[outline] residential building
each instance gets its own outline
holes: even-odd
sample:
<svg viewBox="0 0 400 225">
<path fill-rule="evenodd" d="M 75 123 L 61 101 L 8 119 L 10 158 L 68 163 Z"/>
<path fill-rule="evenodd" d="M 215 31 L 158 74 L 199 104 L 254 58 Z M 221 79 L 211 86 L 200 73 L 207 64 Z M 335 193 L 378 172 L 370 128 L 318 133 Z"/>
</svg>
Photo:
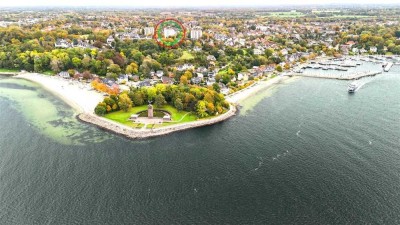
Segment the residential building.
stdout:
<svg viewBox="0 0 400 225">
<path fill-rule="evenodd" d="M 191 31 L 190 35 L 191 39 L 196 40 L 200 39 L 202 36 L 202 28 L 197 26 L 198 27 L 194 27 Z"/>
<path fill-rule="evenodd" d="M 114 41 L 115 43 L 115 41 L 114 37 L 110 35 L 107 39 L 108 40 L 106 40 L 108 45 L 111 46 Z"/>
<path fill-rule="evenodd" d="M 176 30 L 170 27 L 166 27 L 165 29 L 164 27 L 164 37 L 168 37 L 175 36 L 177 34 Z"/>
<path fill-rule="evenodd" d="M 262 50 L 258 49 L 254 49 L 254 55 L 262 55 L 263 51 L 262 53 Z"/>
<path fill-rule="evenodd" d="M 73 45 L 66 40 L 64 39 L 58 39 L 55 44 L 55 47 L 58 48 L 68 48 L 72 46 Z"/>
<path fill-rule="evenodd" d="M 370 52 L 373 53 L 377 53 L 377 49 L 378 51 L 377 47 L 373 46 L 375 47 L 370 47 Z"/>
<path fill-rule="evenodd" d="M 154 35 L 154 27 L 145 27 L 144 30 L 144 35 L 146 36 L 150 36 Z"/>
</svg>

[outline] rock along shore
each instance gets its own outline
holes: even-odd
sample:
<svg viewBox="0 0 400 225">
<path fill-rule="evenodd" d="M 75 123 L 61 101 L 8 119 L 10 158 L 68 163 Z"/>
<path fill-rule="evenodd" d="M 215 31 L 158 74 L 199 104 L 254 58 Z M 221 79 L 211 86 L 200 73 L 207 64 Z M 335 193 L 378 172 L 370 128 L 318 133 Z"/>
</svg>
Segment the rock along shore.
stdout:
<svg viewBox="0 0 400 225">
<path fill-rule="evenodd" d="M 206 126 L 216 124 L 228 119 L 236 114 L 237 110 L 235 106 L 231 105 L 229 111 L 219 116 L 209 119 L 200 120 L 192 122 L 185 123 L 158 128 L 150 129 L 137 129 L 131 128 L 107 119 L 100 117 L 94 114 L 88 113 L 82 113 L 78 115 L 78 119 L 84 122 L 95 125 L 100 128 L 129 138 L 136 139 L 140 139 L 159 136 L 165 135 L 174 132 L 181 131 L 198 127 Z"/>
</svg>

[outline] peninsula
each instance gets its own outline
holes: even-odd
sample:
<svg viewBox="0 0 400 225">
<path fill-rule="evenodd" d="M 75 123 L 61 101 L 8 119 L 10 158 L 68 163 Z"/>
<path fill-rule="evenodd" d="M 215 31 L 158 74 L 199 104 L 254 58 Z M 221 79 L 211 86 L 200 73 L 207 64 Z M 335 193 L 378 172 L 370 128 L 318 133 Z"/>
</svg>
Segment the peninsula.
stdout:
<svg viewBox="0 0 400 225">
<path fill-rule="evenodd" d="M 24 70 L 17 77 L 37 82 L 76 109 L 80 120 L 132 138 L 141 138 L 160 135 L 175 131 L 217 123 L 227 119 L 235 114 L 237 103 L 259 91 L 289 76 L 307 76 L 340 79 L 356 79 L 381 73 L 380 68 L 369 71 L 356 71 L 340 74 L 328 70 L 348 71 L 345 62 L 342 67 L 334 60 L 314 65 L 316 59 L 326 58 L 338 60 L 350 57 L 359 57 L 380 62 L 384 55 L 392 60 L 385 70 L 399 62 L 400 46 L 400 27 L 397 18 L 398 9 L 391 10 L 377 9 L 381 15 L 378 19 L 366 9 L 346 9 L 314 11 L 311 7 L 299 10 L 257 10 L 250 14 L 244 8 L 238 11 L 233 9 L 204 11 L 199 9 L 189 9 L 176 13 L 159 10 L 110 10 L 100 11 L 63 9 L 24 11 L 4 11 L 0 16 L 0 72 L 11 74 Z M 317 73 L 303 72 L 306 67 L 317 69 Z M 368 57 L 374 55 L 382 55 L 377 58 Z M 148 114 L 148 108 L 154 110 Z"/>
<path fill-rule="evenodd" d="M 104 100 L 104 95 L 92 89 L 91 85 L 76 81 L 68 80 L 58 76 L 51 76 L 35 73 L 20 73 L 14 77 L 21 79 L 25 79 L 39 84 L 44 88 L 71 106 L 77 112 L 77 116 L 81 121 L 95 125 L 103 129 L 131 138 L 145 138 L 163 135 L 173 132 L 184 130 L 192 128 L 210 125 L 221 122 L 235 115 L 237 110 L 236 105 L 242 100 L 261 90 L 265 89 L 281 80 L 283 77 L 277 77 L 268 81 L 260 81 L 246 88 L 241 91 L 228 96 L 228 109 L 219 115 L 203 118 L 192 117 L 191 121 L 186 120 L 180 121 L 170 121 L 165 123 L 153 124 L 146 124 L 143 126 L 132 126 L 128 123 L 135 124 L 134 121 L 118 122 L 118 120 L 107 119 L 94 113 L 97 105 Z M 166 107 L 173 113 L 177 113 L 177 110 L 170 110 L 174 107 Z M 183 116 L 188 117 L 189 112 Z"/>
</svg>

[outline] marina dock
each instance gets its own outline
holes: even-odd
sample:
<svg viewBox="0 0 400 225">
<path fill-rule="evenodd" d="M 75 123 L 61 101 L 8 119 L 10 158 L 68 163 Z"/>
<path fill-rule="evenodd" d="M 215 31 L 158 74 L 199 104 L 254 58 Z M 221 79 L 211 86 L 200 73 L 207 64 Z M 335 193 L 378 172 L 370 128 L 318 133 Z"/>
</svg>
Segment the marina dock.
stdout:
<svg viewBox="0 0 400 225">
<path fill-rule="evenodd" d="M 349 80 L 356 80 L 362 78 L 362 77 L 373 76 L 377 75 L 382 73 L 382 71 L 367 71 L 365 72 L 358 72 L 347 74 L 338 74 L 334 73 L 330 74 L 319 74 L 299 73 L 291 73 L 286 75 L 291 76 L 299 76 L 310 77 L 321 78 L 330 79 Z"/>
</svg>

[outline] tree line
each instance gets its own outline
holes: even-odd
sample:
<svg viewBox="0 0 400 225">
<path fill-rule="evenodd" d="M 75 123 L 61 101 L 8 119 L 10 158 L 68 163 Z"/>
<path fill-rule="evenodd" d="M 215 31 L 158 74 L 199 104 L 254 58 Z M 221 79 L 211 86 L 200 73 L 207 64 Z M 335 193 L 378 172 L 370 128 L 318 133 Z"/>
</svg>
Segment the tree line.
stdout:
<svg viewBox="0 0 400 225">
<path fill-rule="evenodd" d="M 172 85 L 158 84 L 153 87 L 131 88 L 130 92 L 126 91 L 118 95 L 111 95 L 98 104 L 95 109 L 95 113 L 101 116 L 111 112 L 122 110 L 126 112 L 132 107 L 137 106 L 141 106 L 151 102 L 157 107 L 159 108 L 167 104 L 175 107 L 179 111 L 187 111 L 195 113 L 200 118 L 222 114 L 229 108 L 229 104 L 225 99 L 223 95 L 213 90 L 214 89 L 190 85 Z"/>
</svg>

